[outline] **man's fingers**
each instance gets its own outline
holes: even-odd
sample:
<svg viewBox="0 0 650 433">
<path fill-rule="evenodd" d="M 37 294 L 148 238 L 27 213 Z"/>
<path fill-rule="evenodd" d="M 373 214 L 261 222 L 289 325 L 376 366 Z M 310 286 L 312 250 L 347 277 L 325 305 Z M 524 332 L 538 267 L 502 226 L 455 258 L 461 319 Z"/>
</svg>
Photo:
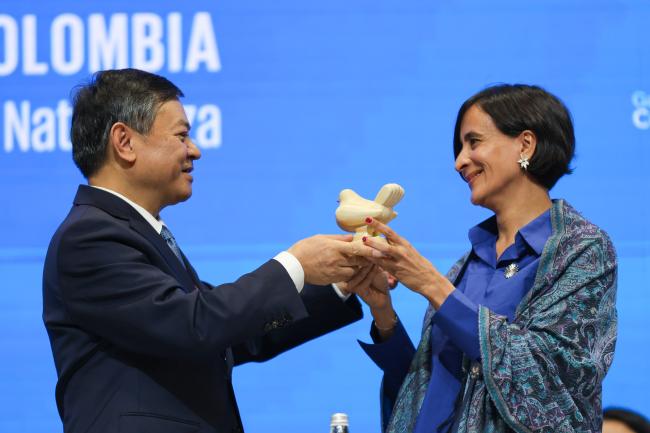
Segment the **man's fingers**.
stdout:
<svg viewBox="0 0 650 433">
<path fill-rule="evenodd" d="M 343 265 L 344 266 L 351 266 L 359 268 L 360 267 L 365 267 L 372 266 L 372 263 L 369 262 L 366 257 L 345 255 L 345 261 Z"/>
<path fill-rule="evenodd" d="M 330 235 L 320 235 L 326 238 L 334 240 L 347 242 L 351 242 L 353 238 L 353 234 L 334 234 Z"/>
<path fill-rule="evenodd" d="M 342 243 L 339 247 L 339 251 L 349 256 L 365 257 L 367 258 L 373 256 L 373 249 L 363 244 L 363 242 L 350 242 L 344 244 Z"/>
<path fill-rule="evenodd" d="M 336 269 L 336 274 L 339 278 L 337 279 L 340 281 L 348 281 L 353 278 L 356 272 L 357 272 L 357 268 L 355 267 L 340 267 Z"/>
</svg>

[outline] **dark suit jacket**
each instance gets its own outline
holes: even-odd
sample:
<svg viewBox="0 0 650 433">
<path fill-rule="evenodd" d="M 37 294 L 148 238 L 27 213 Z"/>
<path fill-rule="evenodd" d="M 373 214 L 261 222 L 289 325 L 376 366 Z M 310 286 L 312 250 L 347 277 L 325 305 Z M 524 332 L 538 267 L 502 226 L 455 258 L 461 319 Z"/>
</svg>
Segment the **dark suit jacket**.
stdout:
<svg viewBox="0 0 650 433">
<path fill-rule="evenodd" d="M 200 281 L 187 259 L 184 267 L 157 232 L 127 203 L 112 194 L 87 186 L 80 186 L 72 209 L 53 237 L 46 258 L 43 277 L 44 321 L 50 340 L 58 376 L 56 400 L 66 433 L 97 432 L 123 433 L 210 432 L 234 432 L 243 430 L 231 384 L 232 365 L 250 361 L 263 361 L 299 344 L 359 319 L 362 315 L 359 302 L 354 297 L 343 303 L 330 287 L 306 285 L 300 295 L 285 269 L 274 259 L 232 283 L 215 286 Z"/>
</svg>

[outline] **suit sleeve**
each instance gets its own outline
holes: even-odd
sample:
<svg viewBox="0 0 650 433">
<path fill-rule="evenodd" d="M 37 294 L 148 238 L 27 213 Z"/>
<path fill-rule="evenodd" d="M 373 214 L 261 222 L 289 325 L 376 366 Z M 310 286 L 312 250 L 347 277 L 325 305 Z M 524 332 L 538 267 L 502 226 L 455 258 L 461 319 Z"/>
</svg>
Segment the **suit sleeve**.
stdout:
<svg viewBox="0 0 650 433">
<path fill-rule="evenodd" d="M 277 261 L 271 260 L 232 283 L 220 285 L 210 290 L 183 291 L 177 280 L 154 265 L 143 249 L 143 239 L 136 238 L 127 229 L 117 230 L 100 220 L 87 219 L 70 226 L 62 237 L 57 254 L 57 263 L 62 300 L 69 315 L 75 323 L 116 347 L 136 353 L 171 358 L 211 358 L 229 347 L 265 333 L 267 324 L 279 317 L 290 317 L 292 322 L 306 318 L 308 313 L 287 272 Z"/>
<path fill-rule="evenodd" d="M 349 324 L 360 319 L 363 315 L 361 305 L 355 295 L 344 301 L 337 295 L 331 286 L 319 286 L 306 284 L 300 294 L 302 300 L 307 310 L 308 315 L 300 320 L 292 321 L 288 318 L 280 318 L 277 328 L 271 330 L 262 337 L 251 339 L 244 343 L 233 347 L 234 360 L 236 365 L 248 362 L 262 362 L 303 343 Z"/>
</svg>

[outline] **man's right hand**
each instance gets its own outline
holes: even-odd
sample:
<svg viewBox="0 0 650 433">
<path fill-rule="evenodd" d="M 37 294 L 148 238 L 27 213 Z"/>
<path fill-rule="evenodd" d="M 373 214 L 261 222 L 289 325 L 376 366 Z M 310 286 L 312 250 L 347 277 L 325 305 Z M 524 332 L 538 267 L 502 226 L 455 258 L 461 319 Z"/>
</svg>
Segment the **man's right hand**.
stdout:
<svg viewBox="0 0 650 433">
<path fill-rule="evenodd" d="M 296 257 L 303 267 L 306 282 L 312 284 L 323 285 L 350 280 L 357 272 L 360 266 L 368 265 L 368 262 L 361 256 L 362 249 L 369 256 L 373 250 L 359 242 L 352 242 L 352 235 L 317 235 L 298 241 L 287 251 Z"/>
</svg>

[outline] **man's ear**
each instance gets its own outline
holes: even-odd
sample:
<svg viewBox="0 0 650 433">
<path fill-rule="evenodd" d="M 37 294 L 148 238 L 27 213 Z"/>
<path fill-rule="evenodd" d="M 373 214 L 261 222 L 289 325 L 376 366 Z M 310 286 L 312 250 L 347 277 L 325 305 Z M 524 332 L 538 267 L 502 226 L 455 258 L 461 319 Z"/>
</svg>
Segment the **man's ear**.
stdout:
<svg viewBox="0 0 650 433">
<path fill-rule="evenodd" d="M 534 132 L 529 130 L 525 130 L 519 135 L 520 147 L 521 145 L 520 153 L 528 159 L 531 159 L 535 152 L 537 143 L 537 138 Z"/>
<path fill-rule="evenodd" d="M 136 153 L 132 142 L 135 132 L 123 122 L 117 122 L 112 125 L 109 135 L 109 144 L 117 161 L 133 163 L 136 159 Z"/>
</svg>

